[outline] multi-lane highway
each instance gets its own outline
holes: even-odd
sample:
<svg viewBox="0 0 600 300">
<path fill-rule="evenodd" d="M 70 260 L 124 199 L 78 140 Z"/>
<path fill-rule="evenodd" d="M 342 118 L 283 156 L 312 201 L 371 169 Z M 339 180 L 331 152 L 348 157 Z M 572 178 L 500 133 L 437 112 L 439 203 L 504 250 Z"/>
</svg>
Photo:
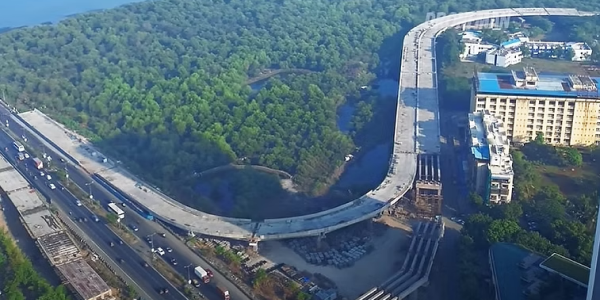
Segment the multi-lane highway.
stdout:
<svg viewBox="0 0 600 300">
<path fill-rule="evenodd" d="M 75 204 L 77 200 L 67 191 L 59 188 L 52 190 L 47 186 L 50 182 L 60 187 L 59 183 L 52 180 L 48 181 L 45 177 L 39 176 L 39 171 L 34 168 L 28 160 L 20 161 L 16 159 L 17 153 L 15 149 L 10 146 L 13 140 L 4 131 L 0 131 L 0 145 L 8 149 L 7 159 L 12 163 L 32 182 L 34 187 L 44 195 L 52 199 L 52 203 L 66 216 L 69 212 L 73 212 L 70 217 L 74 224 L 82 230 L 108 257 L 104 258 L 115 261 L 119 266 L 135 283 L 141 292 L 142 297 L 153 299 L 187 299 L 174 291 L 172 293 L 161 295 L 157 292 L 159 288 L 164 288 L 169 287 L 170 290 L 175 290 L 165 279 L 152 268 L 147 268 L 143 266 L 143 261 L 138 253 L 126 245 L 112 247 L 109 245 L 110 241 L 117 243 L 119 239 L 104 223 L 98 222 L 92 222 L 91 217 L 92 213 L 83 206 L 79 207 Z M 86 222 L 77 222 L 76 218 L 85 217 L 90 221 Z M 124 263 L 118 263 L 119 259 L 123 259 Z"/>
<path fill-rule="evenodd" d="M 38 175 L 36 180 L 41 184 L 40 190 L 44 193 L 50 193 L 59 198 L 59 205 L 63 205 L 65 212 L 73 211 L 73 219 L 81 217 L 87 217 L 89 221 L 76 224 L 87 229 L 86 233 L 90 231 L 89 237 L 106 248 L 107 252 L 114 259 L 122 258 L 126 261 L 122 265 L 134 264 L 135 271 L 139 271 L 140 276 L 131 275 L 134 281 L 150 281 L 151 290 L 156 293 L 160 287 L 171 286 L 152 268 L 152 280 L 147 280 L 148 269 L 143 267 L 144 259 L 149 260 L 151 256 L 151 247 L 144 239 L 154 233 L 165 233 L 165 238 L 158 234 L 153 235 L 153 240 L 155 247 L 169 247 L 174 250 L 170 253 L 166 253 L 163 258 L 169 265 L 172 258 L 177 261 L 177 265 L 171 266 L 187 280 L 189 274 L 190 278 L 195 278 L 193 267 L 198 266 L 211 269 L 206 261 L 197 255 L 175 236 L 164 229 L 160 224 L 146 219 L 139 214 L 132 202 L 126 202 L 126 207 L 121 207 L 125 212 L 124 226 L 135 225 L 139 231 L 130 231 L 139 240 L 130 246 L 117 244 L 118 237 L 104 224 L 93 222 L 91 218 L 92 213 L 82 207 L 77 207 L 76 201 L 68 191 L 59 189 L 51 190 L 44 184 L 45 179 L 40 177 L 30 163 L 24 161 L 20 165 L 20 169 L 25 170 L 27 175 L 31 176 Z M 69 175 L 70 184 L 75 184 L 88 194 L 90 189 L 94 200 L 99 201 L 104 208 L 111 202 L 119 203 L 123 202 L 97 183 L 89 184 L 94 181 L 89 175 L 83 172 L 76 166 L 67 162 L 63 163 L 59 159 L 60 155 L 45 147 L 42 143 L 26 133 L 16 123 L 8 127 L 17 136 L 24 135 L 28 137 L 27 145 L 54 158 L 52 164 L 55 169 L 65 169 Z M 223 275 L 217 270 L 213 270 L 214 276 L 211 284 L 201 286 L 199 291 L 209 299 L 221 299 L 214 286 L 218 284 L 228 289 L 233 299 L 248 299 L 248 297 Z M 4 132 L 0 130 L 0 143 L 12 150 L 10 146 L 12 139 Z M 159 295 L 163 298 L 170 299 L 181 296 L 171 287 L 172 292 L 167 295 Z M 110 241 L 115 242 L 115 246 L 110 247 Z M 139 286 L 147 290 L 141 283 Z M 187 266 L 192 265 L 188 272 Z M 124 253 L 121 249 L 128 249 Z M 129 274 L 129 270 L 123 270 Z M 54 183 L 59 186 L 59 182 Z"/>
</svg>

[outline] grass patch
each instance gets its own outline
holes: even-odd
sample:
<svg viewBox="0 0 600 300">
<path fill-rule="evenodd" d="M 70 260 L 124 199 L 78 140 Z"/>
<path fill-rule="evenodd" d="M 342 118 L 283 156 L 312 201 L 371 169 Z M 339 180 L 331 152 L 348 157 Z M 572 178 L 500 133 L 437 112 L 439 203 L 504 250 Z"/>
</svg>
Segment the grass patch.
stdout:
<svg viewBox="0 0 600 300">
<path fill-rule="evenodd" d="M 548 258 L 539 265 L 544 266 L 566 276 L 579 282 L 583 284 L 587 284 L 589 278 L 590 270 L 589 268 L 574 261 L 557 254 L 554 254 Z"/>
<path fill-rule="evenodd" d="M 600 177 L 589 166 L 577 167 L 562 167 L 543 165 L 536 165 L 535 169 L 542 177 L 545 183 L 550 184 L 557 185 L 561 192 L 567 197 L 581 196 L 580 195 L 593 193 L 597 187 L 597 182 L 600 182 Z"/>
</svg>

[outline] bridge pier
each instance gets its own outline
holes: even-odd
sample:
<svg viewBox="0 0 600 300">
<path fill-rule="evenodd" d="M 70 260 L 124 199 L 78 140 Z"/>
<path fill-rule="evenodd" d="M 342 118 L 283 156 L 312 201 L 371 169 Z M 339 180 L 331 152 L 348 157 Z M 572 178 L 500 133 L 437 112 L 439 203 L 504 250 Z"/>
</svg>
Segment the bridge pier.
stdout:
<svg viewBox="0 0 600 300">
<path fill-rule="evenodd" d="M 250 241 L 249 242 L 249 249 L 257 253 L 258 253 L 259 249 L 258 245 L 258 241 L 256 240 L 252 240 Z"/>
<path fill-rule="evenodd" d="M 325 233 L 322 233 L 316 237 L 317 241 L 316 239 L 317 248 L 320 249 L 321 249 L 323 245 L 322 246 L 323 240 L 324 240 L 326 236 Z"/>
</svg>

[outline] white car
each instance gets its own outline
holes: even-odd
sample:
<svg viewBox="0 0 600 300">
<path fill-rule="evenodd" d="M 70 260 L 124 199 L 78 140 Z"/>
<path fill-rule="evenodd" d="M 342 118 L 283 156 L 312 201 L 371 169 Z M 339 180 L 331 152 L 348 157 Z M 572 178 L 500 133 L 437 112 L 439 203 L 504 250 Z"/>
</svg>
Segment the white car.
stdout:
<svg viewBox="0 0 600 300">
<path fill-rule="evenodd" d="M 40 177 L 41 175 L 42 177 L 46 175 L 45 174 L 42 170 L 40 173 Z"/>
<path fill-rule="evenodd" d="M 24 153 L 24 157 L 27 159 L 31 158 L 29 157 L 31 156 L 27 153 Z"/>
<path fill-rule="evenodd" d="M 49 186 L 51 190 L 55 190 L 56 188 L 57 187 L 53 184 L 49 184 Z"/>
<path fill-rule="evenodd" d="M 47 180 L 51 180 L 52 179 L 51 175 L 46 175 Z"/>
<path fill-rule="evenodd" d="M 156 249 L 156 251 L 159 255 L 163 256 L 165 253 L 165 251 L 160 247 Z"/>
<path fill-rule="evenodd" d="M 78 200 L 77 202 L 76 200 L 76 205 L 78 206 L 82 206 L 82 203 Z"/>
</svg>

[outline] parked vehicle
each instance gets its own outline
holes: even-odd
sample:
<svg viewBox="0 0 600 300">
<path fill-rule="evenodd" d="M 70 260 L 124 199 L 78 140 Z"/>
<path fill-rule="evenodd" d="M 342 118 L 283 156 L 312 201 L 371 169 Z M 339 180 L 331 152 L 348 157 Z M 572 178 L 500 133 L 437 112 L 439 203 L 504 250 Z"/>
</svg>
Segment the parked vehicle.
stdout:
<svg viewBox="0 0 600 300">
<path fill-rule="evenodd" d="M 219 292 L 222 297 L 223 300 L 230 300 L 230 296 L 229 291 L 225 288 L 219 285 L 217 285 L 216 288 L 218 292 Z"/>
</svg>

